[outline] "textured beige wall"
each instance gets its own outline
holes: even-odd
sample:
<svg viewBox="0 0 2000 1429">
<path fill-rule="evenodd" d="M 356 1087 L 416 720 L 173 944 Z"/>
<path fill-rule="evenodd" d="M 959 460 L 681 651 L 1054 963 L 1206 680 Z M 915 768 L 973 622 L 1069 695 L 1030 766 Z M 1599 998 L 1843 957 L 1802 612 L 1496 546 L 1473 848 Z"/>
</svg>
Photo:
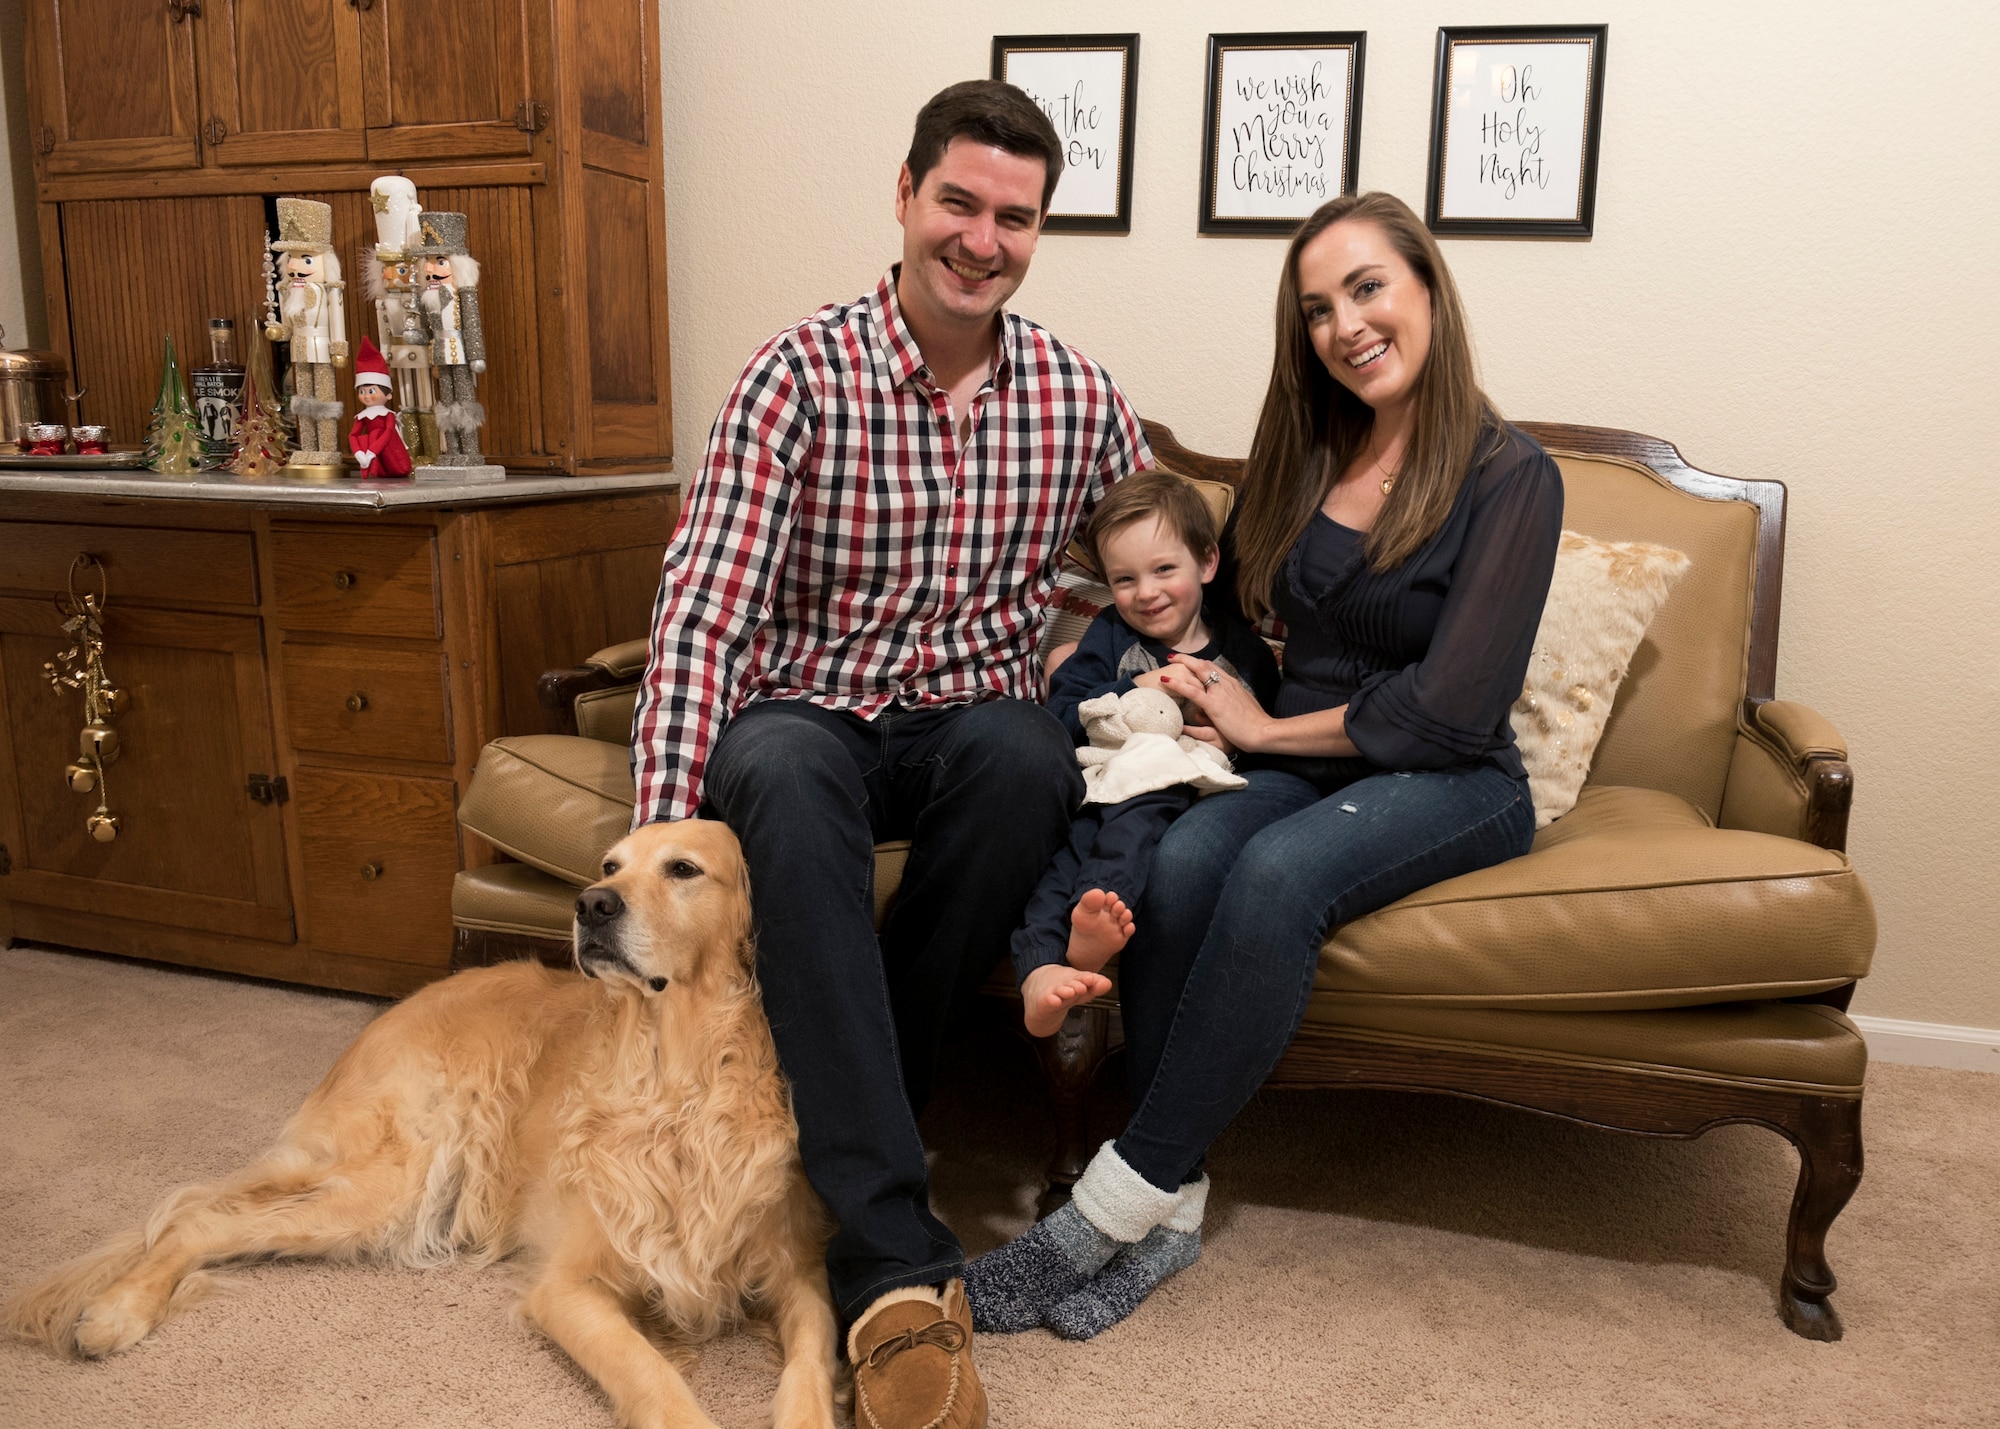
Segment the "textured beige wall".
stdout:
<svg viewBox="0 0 2000 1429">
<path fill-rule="evenodd" d="M 0 0 L 0 155 L 5 155 L 5 169 L 0 171 L 0 327 L 5 329 L 7 347 L 45 346 L 47 336 L 32 180 L 32 162 L 28 145 L 22 0 Z"/>
<path fill-rule="evenodd" d="M 1596 236 L 1589 243 L 1453 240 L 1445 245 L 1471 309 L 1488 388 L 1510 415 L 1628 427 L 1672 438 L 1694 464 L 1736 476 L 1783 479 L 1792 491 L 1780 695 L 1816 705 L 1848 734 L 1860 780 L 1851 849 L 1879 898 L 1882 948 L 1856 1009 L 1882 1016 L 2000 1028 L 2000 808 L 1982 788 L 1988 732 L 2000 723 L 2000 574 L 1991 549 L 2000 530 L 2000 189 L 2000 20 L 1974 0 L 1918 0 L 1886 14 L 1857 0 L 1791 6 L 1604 0 L 1555 18 L 1609 21 L 1611 38 Z M 1195 230 L 1206 34 L 1212 29 L 1351 27 L 1369 32 L 1360 180 L 1422 204 L 1435 25 L 1547 21 L 1546 5 L 1321 4 L 1273 3 L 1227 11 L 1185 0 L 1088 4 L 1021 0 L 988 18 L 915 0 L 824 0 L 814 6 L 675 1 L 662 4 L 677 431 L 687 469 L 739 364 L 763 337 L 823 303 L 863 292 L 899 252 L 892 186 L 916 108 L 943 83 L 987 73 L 991 34 L 1138 30 L 1142 35 L 1132 235 L 1046 237 L 1017 306 L 1106 363 L 1142 409 L 1207 451 L 1244 450 L 1267 371 L 1279 240 L 1200 237 Z M 12 331 L 37 268 L 0 184 L 0 318 Z M 0 0 L 0 79 L 20 200 L 19 0 Z"/>
</svg>

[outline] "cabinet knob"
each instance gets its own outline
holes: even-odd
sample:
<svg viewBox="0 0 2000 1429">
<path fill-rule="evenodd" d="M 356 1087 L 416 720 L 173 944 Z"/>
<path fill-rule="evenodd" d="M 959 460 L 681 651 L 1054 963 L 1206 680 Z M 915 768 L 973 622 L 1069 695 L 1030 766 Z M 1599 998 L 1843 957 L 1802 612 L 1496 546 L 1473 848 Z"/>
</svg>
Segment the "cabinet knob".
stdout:
<svg viewBox="0 0 2000 1429">
<path fill-rule="evenodd" d="M 346 708 L 351 712 L 358 713 L 367 709 L 369 703 L 365 693 L 356 692 L 349 695 L 346 700 Z"/>
<path fill-rule="evenodd" d="M 363 865 L 360 876 L 366 881 L 374 881 L 380 878 L 384 871 L 381 864 L 372 861 Z"/>
<path fill-rule="evenodd" d="M 333 583 L 336 589 L 343 591 L 351 589 L 357 580 L 353 573 L 346 571 L 336 571 L 333 576 Z"/>
</svg>

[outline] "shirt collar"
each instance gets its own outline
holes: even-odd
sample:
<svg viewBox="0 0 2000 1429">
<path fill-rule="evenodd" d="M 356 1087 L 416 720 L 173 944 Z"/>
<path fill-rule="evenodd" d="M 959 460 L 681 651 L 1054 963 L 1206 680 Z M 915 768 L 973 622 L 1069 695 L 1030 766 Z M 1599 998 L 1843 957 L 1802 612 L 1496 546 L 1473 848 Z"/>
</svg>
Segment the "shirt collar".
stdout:
<svg viewBox="0 0 2000 1429">
<path fill-rule="evenodd" d="M 893 264 L 866 302 L 874 319 L 874 361 L 892 388 L 899 387 L 925 368 L 922 353 L 901 312 L 897 288 L 901 264 Z M 1022 320 L 1002 309 L 999 354 L 990 380 L 996 391 L 1004 390 L 1013 378 L 1017 350 L 1022 340 Z"/>
</svg>

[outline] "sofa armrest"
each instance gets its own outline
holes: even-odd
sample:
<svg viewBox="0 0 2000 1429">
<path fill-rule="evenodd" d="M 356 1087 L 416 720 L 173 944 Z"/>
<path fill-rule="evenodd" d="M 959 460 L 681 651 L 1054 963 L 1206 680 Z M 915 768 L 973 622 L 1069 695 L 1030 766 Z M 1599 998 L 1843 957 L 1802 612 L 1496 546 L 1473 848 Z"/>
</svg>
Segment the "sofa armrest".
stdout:
<svg viewBox="0 0 2000 1429">
<path fill-rule="evenodd" d="M 1846 742 L 1831 722 L 1810 707 L 1794 702 L 1773 700 L 1758 705 L 1755 710 L 1755 719 L 1758 730 L 1773 739 L 1796 764 L 1817 758 L 1847 760 L 1848 752 Z"/>
<path fill-rule="evenodd" d="M 1719 823 L 1722 827 L 1764 832 L 1798 839 L 1835 851 L 1844 851 L 1853 792 L 1853 776 L 1844 739 L 1830 721 L 1805 705 L 1772 700 L 1758 705 L 1740 728 L 1725 790 Z"/>
<path fill-rule="evenodd" d="M 579 696 L 636 685 L 645 670 L 650 642 L 640 639 L 609 646 L 590 656 L 582 666 L 546 670 L 538 680 L 537 695 L 544 712 L 544 728 L 548 734 L 578 735 L 577 702 Z"/>
</svg>

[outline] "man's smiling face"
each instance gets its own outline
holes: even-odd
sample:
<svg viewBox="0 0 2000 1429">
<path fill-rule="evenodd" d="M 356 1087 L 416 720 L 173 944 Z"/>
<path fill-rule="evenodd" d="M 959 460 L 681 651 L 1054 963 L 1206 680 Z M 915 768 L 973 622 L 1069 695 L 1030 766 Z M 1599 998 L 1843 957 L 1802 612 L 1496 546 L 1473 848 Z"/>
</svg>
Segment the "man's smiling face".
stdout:
<svg viewBox="0 0 2000 1429">
<path fill-rule="evenodd" d="M 953 140 L 916 188 L 906 164 L 899 179 L 896 215 L 906 232 L 898 295 L 914 333 L 989 324 L 1023 281 L 1037 243 L 1046 170 L 1040 159 L 1016 154 L 963 137 Z"/>
</svg>

